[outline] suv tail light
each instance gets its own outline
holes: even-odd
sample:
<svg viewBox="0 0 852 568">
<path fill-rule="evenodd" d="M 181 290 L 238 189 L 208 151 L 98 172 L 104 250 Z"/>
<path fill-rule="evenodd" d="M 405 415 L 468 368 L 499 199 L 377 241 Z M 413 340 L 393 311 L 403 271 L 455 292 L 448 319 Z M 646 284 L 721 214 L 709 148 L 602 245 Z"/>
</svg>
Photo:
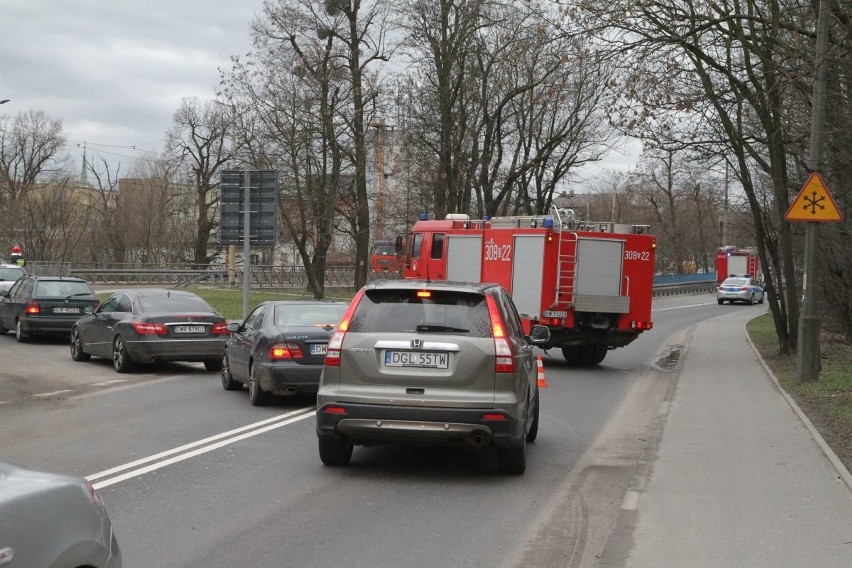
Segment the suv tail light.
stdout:
<svg viewBox="0 0 852 568">
<path fill-rule="evenodd" d="M 339 366 L 340 362 L 341 350 L 345 334 L 349 327 L 350 322 L 356 308 L 365 293 L 363 287 L 354 297 L 337 327 L 330 337 L 325 358 L 323 363 L 328 366 Z"/>
<path fill-rule="evenodd" d="M 490 317 L 495 348 L 495 372 L 500 373 L 514 373 L 516 369 L 514 353 L 509 342 L 506 337 L 505 326 L 493 296 L 487 295 L 486 300 Z"/>
</svg>

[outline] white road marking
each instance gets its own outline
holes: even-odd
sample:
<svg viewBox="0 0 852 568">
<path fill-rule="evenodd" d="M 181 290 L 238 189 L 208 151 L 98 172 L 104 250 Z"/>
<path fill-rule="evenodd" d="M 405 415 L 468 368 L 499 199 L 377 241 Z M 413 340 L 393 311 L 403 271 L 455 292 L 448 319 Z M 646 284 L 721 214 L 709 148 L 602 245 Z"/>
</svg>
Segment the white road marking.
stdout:
<svg viewBox="0 0 852 568">
<path fill-rule="evenodd" d="M 103 381 L 105 382 L 94 383 L 90 386 L 107 386 L 118 383 L 127 382 L 128 382 L 128 379 L 112 379 L 114 380 Z"/>
<path fill-rule="evenodd" d="M 52 391 L 54 392 L 41 393 L 30 395 L 34 398 L 44 398 L 62 394 L 76 392 L 72 389 L 63 389 L 65 390 Z"/>
<path fill-rule="evenodd" d="M 313 416 L 314 407 L 306 407 L 291 412 L 226 432 L 200 440 L 97 473 L 85 477 L 89 482 L 106 477 L 131 469 L 132 471 L 92 484 L 97 490 L 156 470 L 161 468 L 214 450 L 247 438 L 279 428 Z M 132 469 L 140 465 L 152 462 L 149 466 Z M 171 455 L 175 456 L 167 459 L 161 459 Z"/>
<path fill-rule="evenodd" d="M 699 304 L 695 304 L 680 306 L 666 308 L 652 309 L 652 312 L 657 312 L 673 310 L 680 309 L 705 306 L 715 304 L 718 302 L 714 301 L 715 302 L 707 302 Z"/>
<path fill-rule="evenodd" d="M 621 510 L 626 510 L 630 511 L 637 510 L 638 508 L 640 493 L 634 490 L 628 490 L 625 495 L 623 502 L 621 506 Z"/>
</svg>

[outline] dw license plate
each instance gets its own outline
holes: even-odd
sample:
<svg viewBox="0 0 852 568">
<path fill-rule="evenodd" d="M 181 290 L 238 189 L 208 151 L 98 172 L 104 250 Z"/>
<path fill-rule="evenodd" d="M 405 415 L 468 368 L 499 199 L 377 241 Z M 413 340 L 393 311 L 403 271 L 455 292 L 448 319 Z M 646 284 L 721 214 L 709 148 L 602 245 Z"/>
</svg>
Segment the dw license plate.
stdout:
<svg viewBox="0 0 852 568">
<path fill-rule="evenodd" d="M 448 369 L 448 353 L 423 352 L 415 351 L 385 351 L 385 367 L 392 367 L 436 368 L 440 369 Z"/>
<path fill-rule="evenodd" d="M 310 344 L 310 351 L 312 355 L 325 355 L 327 352 L 327 344 Z"/>
</svg>

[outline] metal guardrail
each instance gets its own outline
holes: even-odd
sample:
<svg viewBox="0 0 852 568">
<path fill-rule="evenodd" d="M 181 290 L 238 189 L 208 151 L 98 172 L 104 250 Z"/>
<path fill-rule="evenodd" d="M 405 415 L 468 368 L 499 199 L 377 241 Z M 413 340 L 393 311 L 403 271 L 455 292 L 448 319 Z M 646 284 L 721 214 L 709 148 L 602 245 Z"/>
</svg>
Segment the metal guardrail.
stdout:
<svg viewBox="0 0 852 568">
<path fill-rule="evenodd" d="M 66 263 L 53 263 L 31 262 L 26 267 L 29 272 L 40 275 L 63 276 L 75 276 L 83 278 L 95 285 L 158 285 L 180 287 L 199 285 L 211 285 L 215 286 L 242 285 L 242 272 L 238 269 L 232 274 L 222 267 L 214 267 L 206 269 L 130 268 L 78 268 Z M 308 288 L 308 279 L 303 266 L 283 266 L 251 265 L 250 270 L 252 287 L 263 288 L 304 289 Z M 655 278 L 654 297 L 712 292 L 716 289 L 715 274 L 701 275 L 678 275 L 674 278 L 667 276 Z M 339 265 L 327 267 L 325 287 L 330 288 L 352 288 L 354 281 L 354 265 Z M 393 278 L 391 274 L 377 275 L 370 272 L 370 279 Z"/>
</svg>

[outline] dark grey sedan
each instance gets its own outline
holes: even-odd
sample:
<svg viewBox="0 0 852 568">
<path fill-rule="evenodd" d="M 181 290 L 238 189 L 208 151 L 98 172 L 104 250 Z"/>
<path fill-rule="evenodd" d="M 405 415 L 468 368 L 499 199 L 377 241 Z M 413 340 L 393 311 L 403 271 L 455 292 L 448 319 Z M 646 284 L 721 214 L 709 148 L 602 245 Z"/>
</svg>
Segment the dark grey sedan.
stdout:
<svg viewBox="0 0 852 568">
<path fill-rule="evenodd" d="M 231 323 L 228 328 L 231 333 L 224 356 L 222 374 L 222 386 L 227 390 L 238 390 L 246 383 L 249 388 L 249 399 L 252 405 L 261 405 L 267 403 L 272 395 L 294 395 L 301 392 L 316 392 L 330 334 L 342 317 L 347 307 L 348 303 L 328 301 L 268 301 L 257 306 L 242 324 Z"/>
<path fill-rule="evenodd" d="M 0 462 L 0 565 L 12 567 L 62 567 L 121 568 L 122 562 L 120 551 L 108 514 L 100 497 L 92 485 L 82 478 L 30 470 Z"/>
<path fill-rule="evenodd" d="M 162 361 L 203 362 L 208 370 L 217 371 L 222 369 L 222 356 L 228 336 L 226 319 L 200 297 L 190 292 L 164 289 L 136 289 L 116 292 L 104 301 L 94 313 L 78 320 L 71 331 L 71 356 L 74 361 L 87 361 L 93 356 L 111 359 L 117 372 L 123 373 L 132 370 L 136 363 L 150 363 Z"/>
</svg>

